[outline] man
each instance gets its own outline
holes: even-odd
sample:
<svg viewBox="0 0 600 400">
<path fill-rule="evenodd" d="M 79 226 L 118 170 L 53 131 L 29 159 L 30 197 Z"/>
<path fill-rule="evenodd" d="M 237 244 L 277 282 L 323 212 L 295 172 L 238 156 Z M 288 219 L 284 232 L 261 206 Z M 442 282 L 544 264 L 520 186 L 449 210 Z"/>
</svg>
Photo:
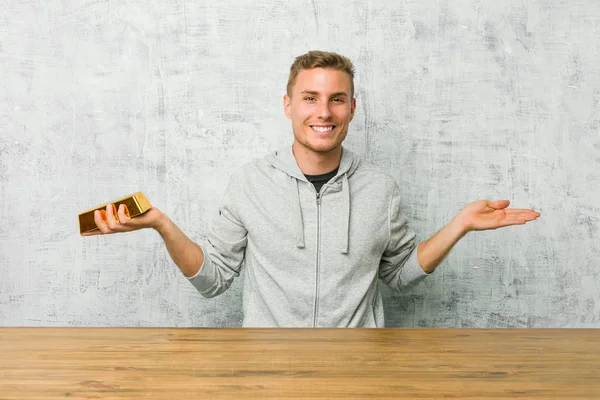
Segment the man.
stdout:
<svg viewBox="0 0 600 400">
<path fill-rule="evenodd" d="M 244 166 L 233 175 L 227 188 L 217 221 L 202 247 L 192 241 L 164 214 L 154 207 L 144 215 L 131 219 L 123 205 L 116 212 L 110 204 L 104 213 L 96 212 L 95 220 L 101 234 L 130 231 L 142 228 L 154 228 L 160 233 L 174 262 L 203 296 L 212 298 L 226 290 L 245 264 L 246 271 L 243 292 L 244 326 L 277 327 L 384 327 L 383 304 L 378 286 L 380 280 L 396 291 L 403 292 L 434 271 L 458 240 L 468 232 L 524 223 L 538 218 L 539 212 L 523 209 L 507 209 L 509 201 L 477 201 L 469 204 L 434 236 L 416 246 L 415 235 L 400 212 L 400 191 L 393 178 L 360 161 L 358 157 L 342 146 L 356 108 L 353 83 L 354 69 L 349 59 L 334 53 L 312 51 L 295 59 L 291 68 L 283 110 L 291 120 L 294 136 L 293 145 Z"/>
</svg>

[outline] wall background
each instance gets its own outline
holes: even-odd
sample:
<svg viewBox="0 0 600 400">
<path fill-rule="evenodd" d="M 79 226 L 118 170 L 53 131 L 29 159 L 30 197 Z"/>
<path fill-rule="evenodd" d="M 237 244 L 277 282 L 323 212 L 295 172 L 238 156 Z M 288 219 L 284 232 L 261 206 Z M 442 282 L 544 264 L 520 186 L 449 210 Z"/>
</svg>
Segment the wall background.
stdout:
<svg viewBox="0 0 600 400">
<path fill-rule="evenodd" d="M 290 124 L 283 114 L 282 99 L 292 58 L 311 49 L 333 50 L 349 56 L 356 64 L 357 112 L 345 145 L 397 177 L 405 198 L 405 212 L 421 240 L 431 236 L 471 200 L 508 197 L 514 207 L 538 209 L 543 217 L 528 225 L 468 234 L 429 280 L 405 296 L 384 293 L 389 327 L 600 327 L 600 4 L 595 0 L 563 2 L 539 0 L 480 1 L 280 1 L 226 0 L 217 2 L 59 1 L 3 1 L 0 16 L 0 326 L 238 326 L 241 322 L 241 279 L 223 296 L 202 299 L 171 261 L 159 235 L 151 231 L 83 238 L 78 235 L 77 213 L 141 190 L 193 239 L 200 240 L 210 225 L 230 174 L 242 164 L 292 142 Z"/>
</svg>

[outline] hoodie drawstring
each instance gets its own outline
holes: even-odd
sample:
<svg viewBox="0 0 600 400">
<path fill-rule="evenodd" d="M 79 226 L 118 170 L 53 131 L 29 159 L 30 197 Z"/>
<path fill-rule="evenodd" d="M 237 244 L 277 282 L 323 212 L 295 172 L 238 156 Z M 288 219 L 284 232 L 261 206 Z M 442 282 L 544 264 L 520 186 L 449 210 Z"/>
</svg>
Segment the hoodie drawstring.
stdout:
<svg viewBox="0 0 600 400">
<path fill-rule="evenodd" d="M 349 246 L 349 231 L 350 209 L 350 200 L 348 179 L 346 173 L 344 173 L 342 183 L 342 198 L 343 196 L 342 211 L 343 224 L 342 226 L 344 238 L 344 246 L 342 249 L 342 254 L 348 254 Z"/>
<path fill-rule="evenodd" d="M 299 191 L 299 184 L 297 179 L 291 176 L 289 177 L 292 182 L 293 188 L 292 187 L 293 198 L 292 203 L 293 213 L 293 217 L 295 225 L 297 244 L 297 248 L 304 248 L 305 246 L 303 222 L 300 204 Z"/>
</svg>

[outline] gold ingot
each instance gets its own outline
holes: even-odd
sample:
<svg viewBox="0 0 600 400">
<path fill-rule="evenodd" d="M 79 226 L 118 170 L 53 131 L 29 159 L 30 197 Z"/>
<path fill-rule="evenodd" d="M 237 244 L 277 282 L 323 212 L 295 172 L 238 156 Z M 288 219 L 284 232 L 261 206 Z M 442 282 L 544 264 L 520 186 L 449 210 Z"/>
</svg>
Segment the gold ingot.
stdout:
<svg viewBox="0 0 600 400">
<path fill-rule="evenodd" d="M 152 206 L 141 191 L 134 194 L 116 201 L 99 206 L 79 214 L 79 221 L 80 233 L 90 232 L 98 229 L 98 228 L 94 220 L 94 212 L 97 210 L 106 210 L 106 206 L 109 204 L 113 204 L 114 208 L 115 216 L 121 204 L 125 204 L 127 208 L 129 217 L 133 218 L 142 214 L 149 210 Z"/>
</svg>

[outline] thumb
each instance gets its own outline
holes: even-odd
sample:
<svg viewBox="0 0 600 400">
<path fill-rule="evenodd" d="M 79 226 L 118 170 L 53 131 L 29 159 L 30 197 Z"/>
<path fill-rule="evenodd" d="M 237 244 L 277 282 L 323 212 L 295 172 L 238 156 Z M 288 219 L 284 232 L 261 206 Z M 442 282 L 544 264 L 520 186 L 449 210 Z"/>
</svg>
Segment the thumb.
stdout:
<svg viewBox="0 0 600 400">
<path fill-rule="evenodd" d="M 489 202 L 489 206 L 495 209 L 502 209 L 507 208 L 510 203 L 510 201 L 508 200 L 494 200 L 496 201 L 491 201 Z"/>
</svg>

